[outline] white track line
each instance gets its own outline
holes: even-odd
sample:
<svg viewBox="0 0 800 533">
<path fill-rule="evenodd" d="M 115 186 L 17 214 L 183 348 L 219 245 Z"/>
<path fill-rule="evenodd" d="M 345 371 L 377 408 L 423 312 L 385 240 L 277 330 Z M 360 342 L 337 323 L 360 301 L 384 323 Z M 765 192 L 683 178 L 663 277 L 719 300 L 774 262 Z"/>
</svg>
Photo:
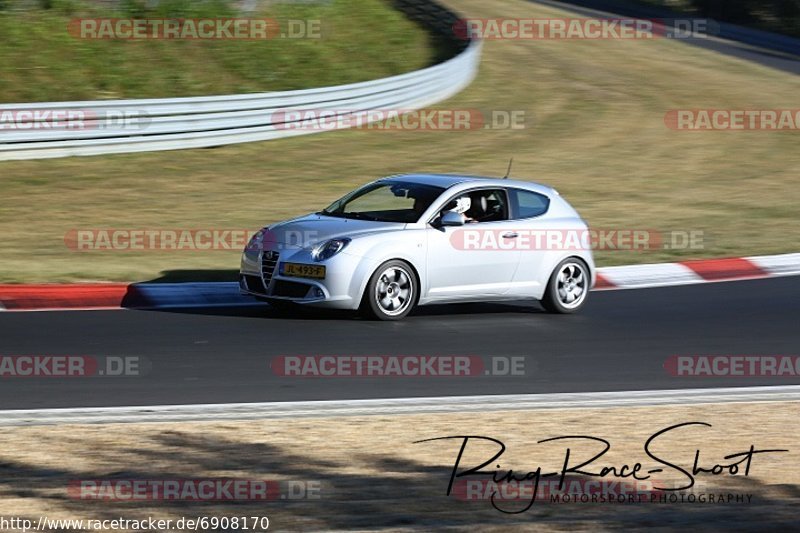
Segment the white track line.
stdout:
<svg viewBox="0 0 800 533">
<path fill-rule="evenodd" d="M 641 391 L 480 396 L 324 401 L 143 406 L 119 407 L 18 410 L 0 410 L 0 426 L 15 426 L 38 425 L 205 421 L 379 415 L 437 413 L 484 412 L 507 410 L 630 407 L 661 405 L 684 405 L 718 403 L 800 401 L 800 385 L 783 386 Z"/>
<path fill-rule="evenodd" d="M 795 275 L 800 274 L 800 253 L 795 253 L 791 254 L 786 254 L 767 256 L 758 256 L 746 257 L 745 259 L 751 262 L 772 276 L 789 275 Z"/>
</svg>

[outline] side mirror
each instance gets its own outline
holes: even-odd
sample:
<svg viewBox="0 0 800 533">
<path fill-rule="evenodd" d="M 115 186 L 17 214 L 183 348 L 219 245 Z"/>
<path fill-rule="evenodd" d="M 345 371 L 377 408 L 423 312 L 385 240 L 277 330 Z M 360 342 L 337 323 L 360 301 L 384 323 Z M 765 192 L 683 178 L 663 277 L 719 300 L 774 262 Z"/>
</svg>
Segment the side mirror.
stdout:
<svg viewBox="0 0 800 533">
<path fill-rule="evenodd" d="M 465 217 L 461 214 L 454 211 L 446 211 L 442 216 L 440 221 L 440 225 L 444 227 L 449 226 L 463 226 L 465 223 Z"/>
</svg>

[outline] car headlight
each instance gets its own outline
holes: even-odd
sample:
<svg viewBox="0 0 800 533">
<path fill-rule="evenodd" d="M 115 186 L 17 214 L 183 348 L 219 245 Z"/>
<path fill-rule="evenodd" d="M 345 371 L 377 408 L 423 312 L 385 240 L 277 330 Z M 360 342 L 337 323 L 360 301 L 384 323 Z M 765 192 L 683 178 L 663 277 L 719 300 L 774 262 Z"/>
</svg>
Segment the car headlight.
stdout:
<svg viewBox="0 0 800 533">
<path fill-rule="evenodd" d="M 265 230 L 261 229 L 252 236 L 246 246 L 245 251 L 250 252 L 256 251 L 260 251 L 261 247 L 261 243 Z"/>
<path fill-rule="evenodd" d="M 324 242 L 316 246 L 312 251 L 312 258 L 317 262 L 326 260 L 332 257 L 344 249 L 351 240 L 350 238 L 335 238 Z"/>
</svg>

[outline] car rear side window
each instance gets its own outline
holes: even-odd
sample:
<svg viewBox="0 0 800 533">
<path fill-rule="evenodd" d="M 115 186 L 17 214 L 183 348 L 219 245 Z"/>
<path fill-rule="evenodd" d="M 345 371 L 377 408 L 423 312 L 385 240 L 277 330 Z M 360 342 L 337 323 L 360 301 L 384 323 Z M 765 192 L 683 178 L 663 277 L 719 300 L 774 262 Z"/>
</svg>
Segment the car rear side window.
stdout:
<svg viewBox="0 0 800 533">
<path fill-rule="evenodd" d="M 515 218 L 522 219 L 540 216 L 548 211 L 550 200 L 547 196 L 530 191 L 519 189 L 510 189 L 509 192 Z"/>
</svg>

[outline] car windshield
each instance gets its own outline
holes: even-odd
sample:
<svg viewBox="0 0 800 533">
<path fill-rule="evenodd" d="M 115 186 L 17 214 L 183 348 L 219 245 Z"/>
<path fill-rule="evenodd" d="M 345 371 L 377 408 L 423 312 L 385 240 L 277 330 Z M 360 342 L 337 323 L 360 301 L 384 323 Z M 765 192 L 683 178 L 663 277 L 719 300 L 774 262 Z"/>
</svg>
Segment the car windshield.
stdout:
<svg viewBox="0 0 800 533">
<path fill-rule="evenodd" d="M 439 187 L 413 183 L 392 181 L 371 183 L 352 192 L 325 208 L 320 214 L 337 217 L 388 222 L 410 223 L 417 222 L 421 216 L 434 200 L 440 196 L 444 189 Z"/>
</svg>

